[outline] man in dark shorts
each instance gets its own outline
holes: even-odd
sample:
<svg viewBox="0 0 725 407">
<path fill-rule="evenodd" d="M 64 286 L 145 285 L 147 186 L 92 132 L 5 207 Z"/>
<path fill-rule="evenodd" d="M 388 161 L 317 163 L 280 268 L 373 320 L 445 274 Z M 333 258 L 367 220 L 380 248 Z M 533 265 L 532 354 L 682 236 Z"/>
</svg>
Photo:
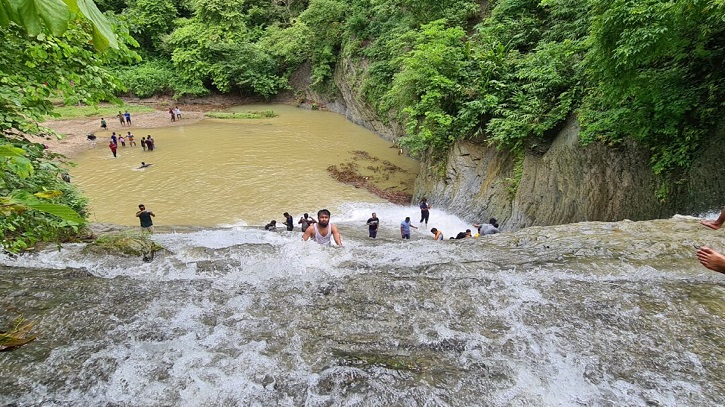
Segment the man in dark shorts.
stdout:
<svg viewBox="0 0 725 407">
<path fill-rule="evenodd" d="M 427 198 L 423 198 L 419 206 L 421 211 L 421 218 L 420 223 L 426 222 L 424 223 L 427 225 L 429 218 L 429 212 L 430 206 L 427 202 Z"/>
<path fill-rule="evenodd" d="M 372 238 L 376 238 L 377 233 L 379 225 L 379 220 L 376 215 L 376 213 L 372 213 L 372 217 L 368 219 L 366 224 L 368 225 L 369 229 L 369 237 Z"/>
<path fill-rule="evenodd" d="M 143 232 L 153 233 L 153 223 L 151 218 L 156 216 L 153 212 L 147 211 L 144 205 L 142 204 L 138 205 L 139 211 L 135 214 L 140 220 L 140 225 Z"/>
</svg>

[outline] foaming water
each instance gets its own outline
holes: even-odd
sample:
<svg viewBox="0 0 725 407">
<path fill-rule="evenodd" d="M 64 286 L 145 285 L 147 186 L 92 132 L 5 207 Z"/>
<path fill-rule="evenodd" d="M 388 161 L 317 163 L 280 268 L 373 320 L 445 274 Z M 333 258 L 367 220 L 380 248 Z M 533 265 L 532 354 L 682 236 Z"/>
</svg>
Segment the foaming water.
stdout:
<svg viewBox="0 0 725 407">
<path fill-rule="evenodd" d="M 725 287 L 722 276 L 701 267 L 692 257 L 695 240 L 725 250 L 725 237 L 683 217 L 651 222 L 586 223 L 534 228 L 475 239 L 433 241 L 429 232 L 414 231 L 411 241 L 400 240 L 398 224 L 406 216 L 418 221 L 416 207 L 360 203 L 343 205 L 331 218 L 343 234 L 343 248 L 325 247 L 301 240 L 300 230 L 271 232 L 246 226 L 153 235 L 154 240 L 168 249 L 151 260 L 85 254 L 81 244 L 15 258 L 0 257 L 0 290 L 6 303 L 36 323 L 39 340 L 0 357 L 0 405 L 132 405 L 136 406 L 263 405 L 434 405 L 549 406 L 608 405 L 719 406 L 723 400 L 722 342 L 725 338 Z M 466 222 L 433 207 L 429 226 L 453 231 L 468 227 Z M 365 221 L 374 210 L 382 220 L 378 239 L 368 239 Z"/>
</svg>

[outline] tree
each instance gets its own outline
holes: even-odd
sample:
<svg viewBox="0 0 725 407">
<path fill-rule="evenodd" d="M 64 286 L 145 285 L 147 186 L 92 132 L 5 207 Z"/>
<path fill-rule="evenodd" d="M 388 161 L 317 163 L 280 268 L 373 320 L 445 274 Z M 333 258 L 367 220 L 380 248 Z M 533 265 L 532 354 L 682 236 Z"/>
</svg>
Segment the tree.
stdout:
<svg viewBox="0 0 725 407">
<path fill-rule="evenodd" d="M 85 0 L 16 1 L 0 0 L 0 70 L 3 74 L 0 86 L 0 212 L 0 245 L 5 251 L 17 252 L 32 247 L 37 241 L 60 241 L 76 233 L 84 223 L 85 201 L 75 188 L 61 179 L 60 155 L 47 152 L 42 144 L 30 142 L 29 137 L 50 134 L 47 130 L 40 128 L 36 123 L 52 111 L 50 96 L 92 101 L 112 98 L 120 85 L 102 68 L 103 60 L 96 50 L 119 46 L 109 24 L 92 2 Z"/>
</svg>

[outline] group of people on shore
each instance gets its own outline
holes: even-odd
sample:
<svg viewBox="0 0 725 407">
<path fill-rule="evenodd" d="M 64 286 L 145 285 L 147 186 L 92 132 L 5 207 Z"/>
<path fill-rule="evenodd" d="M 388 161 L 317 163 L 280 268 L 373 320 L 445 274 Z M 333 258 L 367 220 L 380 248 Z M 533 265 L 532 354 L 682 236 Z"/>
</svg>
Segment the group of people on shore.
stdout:
<svg viewBox="0 0 725 407">
<path fill-rule="evenodd" d="M 170 115 L 171 121 L 174 122 L 178 119 L 180 121 L 182 117 L 182 113 L 180 109 L 179 109 L 177 105 L 176 107 L 170 107 L 168 111 Z"/>
<path fill-rule="evenodd" d="M 121 126 L 131 126 L 132 124 L 131 118 L 131 114 L 127 111 L 123 114 L 120 110 L 116 116 L 120 122 Z M 108 126 L 107 122 L 106 122 L 105 118 L 101 118 L 100 122 L 100 126 L 103 130 L 107 130 Z"/>
</svg>

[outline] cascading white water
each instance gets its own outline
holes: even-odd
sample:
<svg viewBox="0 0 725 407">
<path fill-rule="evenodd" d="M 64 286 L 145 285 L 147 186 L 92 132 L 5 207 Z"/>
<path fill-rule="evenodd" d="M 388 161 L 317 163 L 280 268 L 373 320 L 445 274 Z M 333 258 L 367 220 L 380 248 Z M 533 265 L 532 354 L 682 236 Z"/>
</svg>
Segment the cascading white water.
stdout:
<svg viewBox="0 0 725 407">
<path fill-rule="evenodd" d="M 382 204 L 351 204 L 331 216 L 343 234 L 343 249 L 302 242 L 300 230 L 274 232 L 242 227 L 154 235 L 153 239 L 169 249 L 152 260 L 84 254 L 82 245 L 0 260 L 0 285 L 5 313 L 11 308 L 37 323 L 38 340 L 12 352 L 0 353 L 0 405 L 36 406 L 87 405 L 167 406 L 258 405 L 452 405 L 537 405 L 685 405 L 714 406 L 723 404 L 724 276 L 704 269 L 694 260 L 692 244 L 725 248 L 725 235 L 702 227 L 690 217 L 648 222 L 586 223 L 525 230 L 475 239 L 435 242 L 428 230 L 414 230 L 411 241 L 400 240 L 398 225 L 408 215 L 418 227 L 417 208 Z M 428 227 L 438 227 L 449 237 L 471 225 L 434 207 Z M 378 239 L 368 239 L 365 221 L 374 210 L 382 220 Z"/>
</svg>

